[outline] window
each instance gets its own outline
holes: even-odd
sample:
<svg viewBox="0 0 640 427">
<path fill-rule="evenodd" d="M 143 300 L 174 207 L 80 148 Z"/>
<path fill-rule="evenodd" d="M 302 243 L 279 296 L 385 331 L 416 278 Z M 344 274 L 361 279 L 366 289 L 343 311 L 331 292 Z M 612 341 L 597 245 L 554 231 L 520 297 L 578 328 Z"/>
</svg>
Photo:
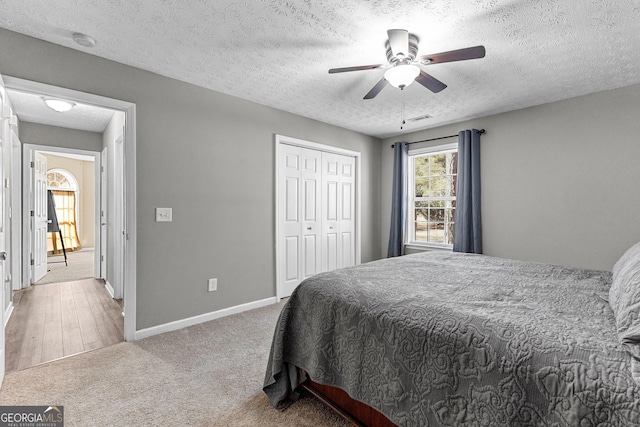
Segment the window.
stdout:
<svg viewBox="0 0 640 427">
<path fill-rule="evenodd" d="M 77 185 L 74 179 L 69 172 L 59 169 L 52 169 L 47 173 L 48 189 L 55 190 L 77 191 Z"/>
<path fill-rule="evenodd" d="M 407 235 L 409 244 L 452 247 L 453 243 L 457 177 L 457 144 L 449 144 L 441 146 L 409 151 L 409 182 L 408 201 L 409 205 L 408 214 Z"/>
<path fill-rule="evenodd" d="M 56 210 L 56 214 L 64 242 L 65 249 L 68 251 L 79 249 L 80 245 L 78 234 L 78 209 L 77 202 L 78 184 L 74 176 L 68 171 L 61 169 L 52 169 L 47 173 L 48 189 L 52 191 Z M 62 246 L 60 245 L 58 233 L 47 233 L 47 250 L 54 253 L 61 253 Z"/>
</svg>

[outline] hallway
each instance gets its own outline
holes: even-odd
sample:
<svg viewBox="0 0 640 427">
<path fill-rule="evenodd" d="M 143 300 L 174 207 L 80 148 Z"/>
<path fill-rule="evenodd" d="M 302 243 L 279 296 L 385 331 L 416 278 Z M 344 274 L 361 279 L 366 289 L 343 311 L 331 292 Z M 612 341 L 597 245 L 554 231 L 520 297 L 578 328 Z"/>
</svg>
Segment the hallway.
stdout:
<svg viewBox="0 0 640 427">
<path fill-rule="evenodd" d="M 14 292 L 14 311 L 7 325 L 6 332 L 6 372 L 24 369 L 46 362 L 115 344 L 124 340 L 122 309 L 117 300 L 113 300 L 105 288 L 103 280 L 95 279 L 80 280 L 40 285 L 33 285 L 26 289 Z"/>
</svg>

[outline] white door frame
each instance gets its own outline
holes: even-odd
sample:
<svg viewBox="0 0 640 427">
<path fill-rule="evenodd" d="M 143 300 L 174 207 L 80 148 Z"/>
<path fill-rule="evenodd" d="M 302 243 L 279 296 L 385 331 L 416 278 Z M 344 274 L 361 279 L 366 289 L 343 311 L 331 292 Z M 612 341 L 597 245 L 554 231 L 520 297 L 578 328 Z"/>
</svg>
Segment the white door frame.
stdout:
<svg viewBox="0 0 640 427">
<path fill-rule="evenodd" d="M 118 165 L 124 169 L 125 183 L 124 187 L 125 211 L 124 215 L 127 228 L 125 234 L 123 256 L 125 264 L 124 273 L 124 298 L 125 302 L 124 335 L 126 341 L 135 341 L 136 327 L 136 245 L 137 238 L 136 215 L 136 105 L 129 102 L 50 85 L 3 75 L 5 86 L 9 89 L 66 99 L 74 102 L 107 108 L 124 112 L 125 116 L 125 122 L 124 165 Z M 23 275 L 23 282 L 29 277 Z M 51 151 L 51 146 L 44 150 Z M 23 273 L 26 268 L 23 264 Z"/>
<path fill-rule="evenodd" d="M 22 243 L 21 239 L 22 233 L 21 225 L 22 217 L 22 196 L 21 192 L 22 182 L 22 177 L 21 173 L 22 167 L 21 161 L 22 151 L 22 144 L 13 129 L 11 132 L 12 143 L 11 156 L 11 176 L 10 180 L 11 208 L 11 221 L 10 225 L 11 229 L 11 272 L 12 290 L 17 290 L 21 288 L 22 280 Z"/>
<path fill-rule="evenodd" d="M 7 284 L 4 280 L 5 265 L 6 261 L 0 260 L 0 283 L 2 283 L 0 295 L 0 312 L 3 316 L 0 316 L 2 327 L 2 334 L 0 337 L 0 384 L 1 387 L 5 374 L 5 368 L 6 348 L 5 335 L 6 325 L 13 309 L 12 300 L 7 305 L 7 310 L 5 313 L 5 299 L 12 290 L 7 288 Z M 2 75 L 0 75 L 0 151 L 4 152 L 4 148 L 8 143 L 9 132 L 11 117 L 11 110 L 6 99 L 6 93 Z M 0 202 L 0 222 L 3 222 L 2 226 L 6 229 L 6 224 L 4 224 L 4 199 Z M 4 165 L 1 158 L 0 160 L 0 178 L 3 182 L 5 176 Z M 3 233 L 1 237 L 0 248 L 4 251 L 11 248 L 5 248 L 6 241 Z M 4 181 L 0 190 L 0 196 L 4 196 Z"/>
<path fill-rule="evenodd" d="M 108 231 L 112 237 L 115 247 L 121 247 L 126 244 L 125 239 L 126 221 L 123 210 L 116 209 L 114 218 L 107 219 L 113 224 L 113 230 Z M 115 298 L 121 298 L 123 293 L 122 287 L 124 282 L 124 263 L 123 254 L 118 252 L 114 252 L 114 259 L 110 260 L 113 267 L 114 277 L 113 290 Z M 124 176 L 116 171 L 115 176 L 110 178 L 110 182 L 114 183 L 114 193 L 115 199 L 114 201 L 116 206 L 125 206 L 126 204 L 123 195 L 124 184 L 123 180 Z M 116 137 L 113 147 L 114 147 L 112 154 L 113 161 L 116 165 L 124 163 L 124 154 L 123 150 L 124 136 L 122 134 Z M 126 308 L 127 302 L 124 303 Z"/>
<path fill-rule="evenodd" d="M 327 145 L 317 143 L 296 138 L 275 134 L 275 171 L 274 175 L 275 189 L 275 259 L 276 281 L 276 300 L 280 301 L 282 297 L 279 285 L 284 274 L 280 266 L 279 258 L 280 250 L 280 215 L 278 207 L 280 202 L 280 196 L 278 180 L 280 167 L 280 152 L 282 144 L 298 146 L 305 148 L 353 157 L 355 158 L 355 189 L 356 193 L 355 198 L 355 265 L 361 264 L 361 153 L 343 148 Z"/>
<path fill-rule="evenodd" d="M 106 236 L 108 231 L 107 224 L 107 171 L 106 173 L 107 165 L 108 148 L 104 147 L 101 153 L 99 171 L 100 169 L 100 183 L 99 187 L 100 191 L 100 200 L 97 227 L 99 227 L 101 236 Z M 107 280 L 107 274 L 106 268 L 107 262 L 107 239 L 101 239 L 98 247 L 98 244 L 94 245 L 97 249 L 99 264 L 96 264 L 95 276 Z"/>
<path fill-rule="evenodd" d="M 96 188 L 99 185 L 101 176 L 99 172 L 100 158 L 100 152 L 43 145 L 29 144 L 24 143 L 23 146 L 23 161 L 22 165 L 23 177 L 23 181 L 26 185 L 23 186 L 23 200 L 28 201 L 30 198 L 29 177 L 31 173 L 30 168 L 30 162 L 33 157 L 33 152 L 45 152 L 67 154 L 74 154 L 93 157 L 94 165 L 94 176 Z M 25 260 L 22 273 L 26 280 L 22 280 L 22 288 L 28 287 L 33 281 L 33 270 L 29 264 L 29 250 L 31 238 L 30 221 L 31 223 L 29 209 L 25 209 L 23 213 L 23 257 Z M 94 222 L 99 221 L 99 213 L 100 199 L 99 191 L 94 191 L 94 205 L 96 208 L 94 211 Z M 95 232 L 95 246 L 99 245 L 102 239 L 99 227 Z M 95 260 L 94 258 L 94 274 L 95 272 Z M 96 250 L 95 257 L 99 256 L 97 252 Z"/>
</svg>

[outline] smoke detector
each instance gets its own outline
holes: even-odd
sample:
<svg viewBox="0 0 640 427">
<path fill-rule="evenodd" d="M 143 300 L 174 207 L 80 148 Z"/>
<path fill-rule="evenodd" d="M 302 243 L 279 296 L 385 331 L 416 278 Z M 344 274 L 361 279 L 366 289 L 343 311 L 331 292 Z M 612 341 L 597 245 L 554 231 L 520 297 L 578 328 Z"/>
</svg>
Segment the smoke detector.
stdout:
<svg viewBox="0 0 640 427">
<path fill-rule="evenodd" d="M 90 36 L 87 35 L 82 33 L 74 32 L 72 35 L 72 39 L 78 44 L 84 47 L 91 48 L 93 48 L 96 44 L 96 43 L 95 39 Z"/>
</svg>

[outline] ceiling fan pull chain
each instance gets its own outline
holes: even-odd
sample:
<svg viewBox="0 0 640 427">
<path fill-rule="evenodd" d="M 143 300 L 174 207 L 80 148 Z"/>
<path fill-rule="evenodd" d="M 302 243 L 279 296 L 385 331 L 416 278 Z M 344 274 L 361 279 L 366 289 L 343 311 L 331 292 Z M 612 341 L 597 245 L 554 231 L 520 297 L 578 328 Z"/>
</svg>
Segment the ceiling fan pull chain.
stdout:
<svg viewBox="0 0 640 427">
<path fill-rule="evenodd" d="M 401 124 L 400 129 L 403 130 L 403 127 L 406 122 L 405 121 L 405 117 L 404 119 L 405 114 L 404 89 L 403 87 L 401 90 Z"/>
</svg>

